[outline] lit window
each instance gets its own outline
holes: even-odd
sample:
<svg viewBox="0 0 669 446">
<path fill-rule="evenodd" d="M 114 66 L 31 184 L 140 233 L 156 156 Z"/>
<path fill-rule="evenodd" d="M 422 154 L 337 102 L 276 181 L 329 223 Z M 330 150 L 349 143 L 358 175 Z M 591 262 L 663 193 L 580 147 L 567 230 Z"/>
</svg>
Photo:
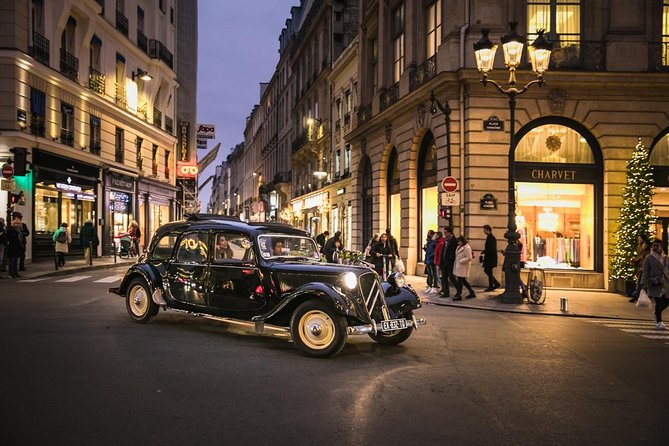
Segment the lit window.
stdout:
<svg viewBox="0 0 669 446">
<path fill-rule="evenodd" d="M 404 4 L 402 4 L 393 11 L 392 31 L 393 41 L 393 82 L 395 83 L 399 82 L 400 78 L 404 72 L 405 55 L 404 50 Z"/>
<path fill-rule="evenodd" d="M 663 5 L 662 34 L 662 66 L 669 66 L 669 1 L 665 0 Z"/>
<path fill-rule="evenodd" d="M 427 58 L 434 56 L 441 41 L 442 27 L 441 4 L 441 0 L 436 0 L 427 7 L 427 47 Z"/>
<path fill-rule="evenodd" d="M 541 29 L 545 29 L 548 40 L 552 42 L 557 42 L 558 46 L 564 51 L 564 58 L 577 58 L 579 54 L 581 26 L 580 0 L 528 0 L 527 5 L 528 28 L 527 31 L 527 40 L 530 44 L 538 37 L 537 31 Z"/>
</svg>

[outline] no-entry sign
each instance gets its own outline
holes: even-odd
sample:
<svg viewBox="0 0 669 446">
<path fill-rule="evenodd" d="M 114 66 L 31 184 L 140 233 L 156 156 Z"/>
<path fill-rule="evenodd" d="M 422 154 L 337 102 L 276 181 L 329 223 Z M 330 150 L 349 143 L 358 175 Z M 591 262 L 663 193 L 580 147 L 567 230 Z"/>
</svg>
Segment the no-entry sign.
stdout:
<svg viewBox="0 0 669 446">
<path fill-rule="evenodd" d="M 459 189 L 458 188 L 458 182 L 454 177 L 448 176 L 441 181 L 441 185 L 444 191 L 449 192 L 454 192 Z"/>
<path fill-rule="evenodd" d="M 12 178 L 14 174 L 14 170 L 12 166 L 8 164 L 4 164 L 2 167 L 2 176 L 7 179 L 11 179 Z"/>
</svg>

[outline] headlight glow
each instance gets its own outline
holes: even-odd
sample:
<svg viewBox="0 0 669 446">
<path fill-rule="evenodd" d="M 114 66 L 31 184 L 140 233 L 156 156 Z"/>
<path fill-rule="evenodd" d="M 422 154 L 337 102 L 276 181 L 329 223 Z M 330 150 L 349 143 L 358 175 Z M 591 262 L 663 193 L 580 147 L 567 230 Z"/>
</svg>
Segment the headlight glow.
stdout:
<svg viewBox="0 0 669 446">
<path fill-rule="evenodd" d="M 401 273 L 397 273 L 395 276 L 395 283 L 398 288 L 400 288 L 404 287 L 406 282 L 405 280 L 405 276 Z"/>
<path fill-rule="evenodd" d="M 357 277 L 354 273 L 349 271 L 344 274 L 343 278 L 344 284 L 349 290 L 354 290 L 357 286 Z"/>
</svg>

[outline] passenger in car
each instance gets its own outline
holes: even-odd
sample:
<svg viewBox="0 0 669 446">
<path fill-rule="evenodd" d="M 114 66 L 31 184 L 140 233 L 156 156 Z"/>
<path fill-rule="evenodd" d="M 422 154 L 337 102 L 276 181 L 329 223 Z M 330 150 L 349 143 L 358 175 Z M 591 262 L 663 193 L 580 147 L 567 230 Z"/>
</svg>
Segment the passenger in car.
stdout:
<svg viewBox="0 0 669 446">
<path fill-rule="evenodd" d="M 274 239 L 272 243 L 272 255 L 275 256 L 279 256 L 283 255 L 284 241 L 281 239 Z"/>
<path fill-rule="evenodd" d="M 229 243 L 224 235 L 218 235 L 217 242 L 215 250 L 215 260 L 229 259 L 233 259 L 233 252 L 229 244 Z"/>
</svg>

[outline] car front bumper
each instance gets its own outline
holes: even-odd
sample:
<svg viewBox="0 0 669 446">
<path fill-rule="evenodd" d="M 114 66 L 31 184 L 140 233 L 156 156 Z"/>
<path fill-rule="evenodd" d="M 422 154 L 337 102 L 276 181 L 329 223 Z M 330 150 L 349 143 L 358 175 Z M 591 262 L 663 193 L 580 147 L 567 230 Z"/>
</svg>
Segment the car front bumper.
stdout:
<svg viewBox="0 0 669 446">
<path fill-rule="evenodd" d="M 417 329 L 419 325 L 426 325 L 428 321 L 424 318 L 418 319 L 414 317 L 411 319 L 396 319 L 389 321 L 384 321 L 378 322 L 374 321 L 370 324 L 351 326 L 347 327 L 347 331 L 349 335 L 353 335 L 376 334 L 380 332 L 391 332 L 399 330 L 414 328 Z M 388 322 L 394 322 L 392 327 L 388 327 Z M 400 327 L 396 326 L 398 325 L 403 325 Z"/>
</svg>

